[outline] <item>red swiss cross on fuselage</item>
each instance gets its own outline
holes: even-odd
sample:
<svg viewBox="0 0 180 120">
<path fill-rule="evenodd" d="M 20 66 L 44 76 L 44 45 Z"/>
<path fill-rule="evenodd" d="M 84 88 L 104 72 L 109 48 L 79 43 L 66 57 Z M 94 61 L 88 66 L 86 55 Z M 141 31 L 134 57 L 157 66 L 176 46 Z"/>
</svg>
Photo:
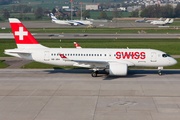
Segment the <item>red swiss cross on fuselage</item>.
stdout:
<svg viewBox="0 0 180 120">
<path fill-rule="evenodd" d="M 19 31 L 15 31 L 15 36 L 19 36 L 19 40 L 24 40 L 24 36 L 28 36 L 28 32 L 27 31 L 23 31 L 23 27 L 19 27 Z"/>
</svg>

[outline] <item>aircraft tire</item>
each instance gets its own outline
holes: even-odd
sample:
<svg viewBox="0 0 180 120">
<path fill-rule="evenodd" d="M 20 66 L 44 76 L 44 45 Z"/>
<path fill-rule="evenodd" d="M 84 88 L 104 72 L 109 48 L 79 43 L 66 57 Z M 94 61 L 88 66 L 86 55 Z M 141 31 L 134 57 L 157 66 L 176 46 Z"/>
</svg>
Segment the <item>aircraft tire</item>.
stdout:
<svg viewBox="0 0 180 120">
<path fill-rule="evenodd" d="M 97 77 L 97 71 L 93 71 L 91 75 L 93 77 Z"/>
</svg>

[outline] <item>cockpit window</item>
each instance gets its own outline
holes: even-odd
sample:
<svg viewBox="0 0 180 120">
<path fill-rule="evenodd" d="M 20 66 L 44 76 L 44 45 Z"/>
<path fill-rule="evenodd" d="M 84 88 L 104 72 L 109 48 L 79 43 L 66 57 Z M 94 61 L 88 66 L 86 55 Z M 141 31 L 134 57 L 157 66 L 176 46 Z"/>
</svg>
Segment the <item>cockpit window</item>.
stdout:
<svg viewBox="0 0 180 120">
<path fill-rule="evenodd" d="M 166 54 L 162 54 L 162 57 L 170 57 L 170 55 Z"/>
</svg>

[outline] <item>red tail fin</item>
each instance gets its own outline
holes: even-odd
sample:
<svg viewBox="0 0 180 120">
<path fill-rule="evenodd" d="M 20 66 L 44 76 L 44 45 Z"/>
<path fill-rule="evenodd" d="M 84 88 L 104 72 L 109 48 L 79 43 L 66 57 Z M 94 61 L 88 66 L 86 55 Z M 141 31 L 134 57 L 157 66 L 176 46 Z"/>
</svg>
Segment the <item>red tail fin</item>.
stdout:
<svg viewBox="0 0 180 120">
<path fill-rule="evenodd" d="M 24 26 L 18 19 L 14 18 L 9 18 L 9 20 L 13 33 L 15 39 L 17 44 L 39 44 L 36 40 L 31 34 Z"/>
<path fill-rule="evenodd" d="M 74 44 L 76 47 L 77 48 L 81 48 L 80 45 L 78 45 L 75 41 Z"/>
</svg>

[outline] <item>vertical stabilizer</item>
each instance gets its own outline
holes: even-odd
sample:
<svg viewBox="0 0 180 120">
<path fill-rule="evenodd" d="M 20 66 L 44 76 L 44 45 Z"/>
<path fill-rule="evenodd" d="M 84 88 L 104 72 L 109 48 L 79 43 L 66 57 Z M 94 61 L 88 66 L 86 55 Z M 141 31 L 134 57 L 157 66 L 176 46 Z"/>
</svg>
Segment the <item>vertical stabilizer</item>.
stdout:
<svg viewBox="0 0 180 120">
<path fill-rule="evenodd" d="M 13 33 L 16 43 L 18 48 L 43 48 L 41 47 L 45 48 L 45 47 L 38 43 L 36 40 L 31 34 L 19 20 L 15 18 L 9 18 L 9 20 Z"/>
<path fill-rule="evenodd" d="M 52 21 L 53 20 L 59 20 L 51 13 L 50 13 Z"/>
</svg>

